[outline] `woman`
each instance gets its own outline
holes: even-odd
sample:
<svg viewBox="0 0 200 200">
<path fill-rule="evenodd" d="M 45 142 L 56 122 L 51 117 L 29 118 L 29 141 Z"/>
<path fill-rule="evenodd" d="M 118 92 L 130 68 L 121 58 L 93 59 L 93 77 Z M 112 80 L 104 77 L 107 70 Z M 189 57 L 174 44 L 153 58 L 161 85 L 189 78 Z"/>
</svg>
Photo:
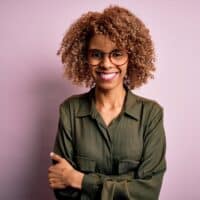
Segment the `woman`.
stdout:
<svg viewBox="0 0 200 200">
<path fill-rule="evenodd" d="M 84 15 L 73 24 L 65 35 L 60 49 L 57 53 L 62 56 L 62 61 L 65 67 L 65 75 L 76 84 L 91 87 L 90 91 L 86 93 L 70 97 L 61 104 L 58 131 L 54 148 L 54 153 L 49 154 L 54 163 L 49 169 L 48 176 L 50 186 L 54 191 L 57 199 L 99 199 L 106 200 L 117 199 L 154 200 L 158 199 L 164 173 L 166 169 L 165 154 L 165 135 L 163 125 L 163 110 L 161 106 L 154 101 L 133 94 L 131 90 L 147 82 L 148 78 L 153 78 L 152 72 L 155 71 L 154 60 L 154 49 L 149 31 L 145 26 L 136 16 L 126 9 L 116 6 L 105 9 L 102 13 L 96 12 L 89 12 Z"/>
</svg>

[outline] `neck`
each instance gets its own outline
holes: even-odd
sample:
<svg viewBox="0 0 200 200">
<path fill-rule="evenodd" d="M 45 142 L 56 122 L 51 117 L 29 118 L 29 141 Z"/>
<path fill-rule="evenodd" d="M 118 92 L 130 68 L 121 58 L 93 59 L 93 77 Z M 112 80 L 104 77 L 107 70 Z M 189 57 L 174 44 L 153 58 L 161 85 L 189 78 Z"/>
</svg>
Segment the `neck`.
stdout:
<svg viewBox="0 0 200 200">
<path fill-rule="evenodd" d="M 120 107 L 122 107 L 124 100 L 126 92 L 125 89 L 122 84 L 122 87 L 117 88 L 112 90 L 103 90 L 100 88 L 96 87 L 95 90 L 95 98 L 96 106 L 101 107 L 107 108 L 110 109 Z"/>
</svg>

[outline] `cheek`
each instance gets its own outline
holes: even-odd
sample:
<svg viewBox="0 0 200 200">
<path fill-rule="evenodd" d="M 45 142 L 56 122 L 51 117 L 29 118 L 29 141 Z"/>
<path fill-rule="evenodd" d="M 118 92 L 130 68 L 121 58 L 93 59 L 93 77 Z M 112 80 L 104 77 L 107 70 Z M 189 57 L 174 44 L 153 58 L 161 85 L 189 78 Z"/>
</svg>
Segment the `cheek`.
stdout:
<svg viewBox="0 0 200 200">
<path fill-rule="evenodd" d="M 122 76 L 125 76 L 127 72 L 127 65 L 124 66 L 120 67 L 119 68 L 119 69 L 121 73 Z"/>
<path fill-rule="evenodd" d="M 94 78 L 96 74 L 96 72 L 95 74 L 96 68 L 93 66 L 89 66 L 90 68 L 90 70 L 89 70 L 92 77 Z"/>
</svg>

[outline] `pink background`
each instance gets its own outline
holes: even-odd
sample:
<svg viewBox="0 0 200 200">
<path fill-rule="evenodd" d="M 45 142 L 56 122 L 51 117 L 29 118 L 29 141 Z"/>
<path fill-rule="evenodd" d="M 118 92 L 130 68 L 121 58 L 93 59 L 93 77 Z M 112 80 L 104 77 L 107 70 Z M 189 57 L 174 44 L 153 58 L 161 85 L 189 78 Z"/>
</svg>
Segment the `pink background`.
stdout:
<svg viewBox="0 0 200 200">
<path fill-rule="evenodd" d="M 200 61 L 199 57 L 200 47 L 200 2 L 196 0 L 176 0 L 172 1 L 149 0 L 97 1 L 87 0 L 83 1 L 79 0 L 68 1 L 38 0 L 30 1 L 24 0 L 18 1 L 0 0 L 0 86 L 1 90 L 0 109 L 0 200 L 54 200 L 53 193 L 48 187 L 47 178 L 47 169 L 50 164 L 49 155 L 53 145 L 57 126 L 58 112 L 58 106 L 64 99 L 72 94 L 86 91 L 88 89 L 75 87 L 62 78 L 62 66 L 56 52 L 66 29 L 75 19 L 88 10 L 101 10 L 110 4 L 117 4 L 129 8 L 145 22 L 150 29 L 155 43 L 157 55 L 157 70 L 155 80 L 135 92 L 149 98 L 158 100 L 165 110 L 165 125 L 167 140 L 167 154 L 168 168 L 163 184 L 160 200 L 200 200 L 199 182 L 200 174 L 200 158 L 199 154 L 200 146 L 200 122 L 199 118 L 200 112 L 199 104 L 200 98 L 198 86 L 200 82 Z"/>
</svg>

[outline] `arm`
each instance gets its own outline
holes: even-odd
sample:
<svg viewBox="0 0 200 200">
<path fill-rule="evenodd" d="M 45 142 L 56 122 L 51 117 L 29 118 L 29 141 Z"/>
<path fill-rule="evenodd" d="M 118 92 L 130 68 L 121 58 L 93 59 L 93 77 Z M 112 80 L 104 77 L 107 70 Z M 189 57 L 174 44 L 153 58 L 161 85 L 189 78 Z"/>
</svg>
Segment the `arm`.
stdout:
<svg viewBox="0 0 200 200">
<path fill-rule="evenodd" d="M 154 200 L 158 199 L 164 173 L 166 168 L 165 155 L 166 144 L 165 141 L 165 134 L 163 126 L 163 112 L 161 108 L 158 109 L 156 108 L 152 110 L 148 120 L 146 130 L 144 136 L 144 147 L 142 159 L 141 163 L 138 169 L 136 174 L 136 178 L 131 177 L 130 175 L 124 176 L 113 176 L 111 177 L 100 174 L 88 174 L 84 176 L 83 181 L 82 188 L 88 195 L 92 195 L 97 194 L 101 192 L 101 200 L 113 199 L 118 198 L 123 199 L 142 200 L 140 199 L 150 200 Z"/>
<path fill-rule="evenodd" d="M 72 167 L 76 169 L 76 165 L 73 161 L 73 149 L 71 131 L 71 125 L 69 116 L 70 116 L 69 108 L 65 108 L 67 107 L 61 105 L 60 108 L 59 117 L 59 121 L 57 134 L 54 146 L 54 152 L 59 155 L 63 158 L 67 160 L 72 166 Z M 71 199 L 77 199 L 80 195 L 80 189 L 76 189 L 71 187 L 67 187 L 63 189 L 54 189 L 54 193 L 56 197 L 58 200 Z M 55 161 L 52 162 L 55 164 Z"/>
</svg>

